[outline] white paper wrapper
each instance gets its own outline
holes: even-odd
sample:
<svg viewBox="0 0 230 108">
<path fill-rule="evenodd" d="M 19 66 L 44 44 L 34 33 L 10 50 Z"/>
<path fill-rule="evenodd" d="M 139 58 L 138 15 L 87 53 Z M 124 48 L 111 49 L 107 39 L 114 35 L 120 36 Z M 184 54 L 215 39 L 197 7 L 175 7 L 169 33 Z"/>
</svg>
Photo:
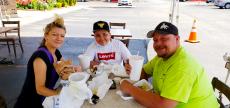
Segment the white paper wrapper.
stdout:
<svg viewBox="0 0 230 108">
<path fill-rule="evenodd" d="M 148 80 L 143 79 L 139 81 L 133 84 L 133 85 L 142 89 L 146 91 L 148 91 L 152 89 L 153 88 L 151 84 L 146 81 Z M 122 96 L 120 97 L 124 100 L 129 100 L 134 98 L 132 96 L 128 96 L 122 93 L 122 91 L 118 90 L 116 93 L 120 96 Z M 131 84 L 133 81 L 129 80 L 128 80 Z M 122 81 L 121 79 L 120 84 Z M 128 79 L 123 79 L 126 80 Z"/>
<path fill-rule="evenodd" d="M 134 84 L 134 86 L 138 87 L 146 91 L 148 91 L 152 89 L 153 88 L 151 84 L 150 83 L 149 84 L 147 80 L 143 79 L 139 81 Z"/>
<path fill-rule="evenodd" d="M 85 100 L 78 99 L 75 97 L 73 92 L 67 87 L 63 87 L 61 92 L 59 96 L 60 102 L 59 100 L 60 104 L 60 107 L 58 108 L 80 108 L 82 105 L 84 101 Z"/>
<path fill-rule="evenodd" d="M 108 77 L 107 73 L 103 73 L 99 75 L 92 79 L 93 80 L 88 82 L 89 86 L 88 87 L 92 90 L 93 94 L 95 94 L 101 99 L 105 96 L 113 82 L 112 81 L 111 79 L 108 79 Z"/>
<path fill-rule="evenodd" d="M 126 72 L 124 66 L 118 64 L 114 64 L 112 68 L 112 72 L 115 76 L 124 77 L 129 77 L 129 76 Z"/>
<path fill-rule="evenodd" d="M 60 103 L 59 99 L 59 95 L 54 95 L 56 96 L 52 96 L 46 97 L 42 104 L 44 108 L 59 108 L 59 101 Z"/>
<path fill-rule="evenodd" d="M 82 72 L 78 72 L 70 75 L 69 79 L 69 83 L 68 85 L 63 87 L 60 93 L 59 97 L 60 103 L 60 107 L 58 108 L 80 108 L 82 105 L 84 101 L 84 100 L 89 99 L 92 97 L 92 92 L 87 86 L 86 81 L 88 80 L 89 76 L 89 74 Z"/>
<path fill-rule="evenodd" d="M 134 98 L 132 96 L 128 96 L 122 93 L 123 92 L 119 90 L 115 93 L 118 94 L 120 96 L 122 96 L 120 97 L 124 100 L 129 100 Z"/>
</svg>

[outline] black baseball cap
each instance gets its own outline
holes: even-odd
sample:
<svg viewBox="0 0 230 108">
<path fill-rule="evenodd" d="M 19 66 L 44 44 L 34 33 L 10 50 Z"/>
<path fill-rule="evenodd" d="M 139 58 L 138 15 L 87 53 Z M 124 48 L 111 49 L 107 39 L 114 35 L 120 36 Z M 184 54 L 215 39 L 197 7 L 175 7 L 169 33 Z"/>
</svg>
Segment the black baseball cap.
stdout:
<svg viewBox="0 0 230 108">
<path fill-rule="evenodd" d="M 157 25 L 155 29 L 148 32 L 147 35 L 148 38 L 152 38 L 154 34 L 154 33 L 165 34 L 171 34 L 178 35 L 178 28 L 176 26 L 169 22 L 164 22 L 166 21 L 162 22 L 161 23 Z"/>
<path fill-rule="evenodd" d="M 110 29 L 108 23 L 104 21 L 98 21 L 94 23 L 93 27 L 93 31 L 94 33 L 98 30 L 108 30 L 106 31 L 110 32 Z"/>
</svg>

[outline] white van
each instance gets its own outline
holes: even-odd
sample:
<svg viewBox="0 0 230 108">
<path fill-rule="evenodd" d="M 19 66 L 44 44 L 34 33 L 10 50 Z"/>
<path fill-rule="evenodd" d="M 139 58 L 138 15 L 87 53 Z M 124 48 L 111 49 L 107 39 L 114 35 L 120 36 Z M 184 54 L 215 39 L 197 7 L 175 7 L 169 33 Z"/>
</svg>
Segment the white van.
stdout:
<svg viewBox="0 0 230 108">
<path fill-rule="evenodd" d="M 230 0 L 215 0 L 214 5 L 220 8 L 223 8 L 230 9 Z"/>
<path fill-rule="evenodd" d="M 132 0 L 118 0 L 118 6 L 123 6 L 124 5 L 128 6 L 132 6 Z"/>
</svg>

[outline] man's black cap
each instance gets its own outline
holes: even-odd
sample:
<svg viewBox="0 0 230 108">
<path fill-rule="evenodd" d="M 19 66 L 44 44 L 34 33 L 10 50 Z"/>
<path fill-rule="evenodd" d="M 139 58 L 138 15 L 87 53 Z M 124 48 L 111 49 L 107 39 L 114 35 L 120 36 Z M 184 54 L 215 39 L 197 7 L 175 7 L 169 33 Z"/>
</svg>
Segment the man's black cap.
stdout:
<svg viewBox="0 0 230 108">
<path fill-rule="evenodd" d="M 110 29 L 108 23 L 104 21 L 98 21 L 94 23 L 93 27 L 93 31 L 94 33 L 98 30 L 108 30 L 106 31 L 110 32 Z"/>
<path fill-rule="evenodd" d="M 169 34 L 178 35 L 178 30 L 176 26 L 169 22 L 161 22 L 161 23 L 157 25 L 155 29 L 148 32 L 147 35 L 148 38 L 152 38 L 154 34 L 154 33 L 165 34 Z"/>
</svg>

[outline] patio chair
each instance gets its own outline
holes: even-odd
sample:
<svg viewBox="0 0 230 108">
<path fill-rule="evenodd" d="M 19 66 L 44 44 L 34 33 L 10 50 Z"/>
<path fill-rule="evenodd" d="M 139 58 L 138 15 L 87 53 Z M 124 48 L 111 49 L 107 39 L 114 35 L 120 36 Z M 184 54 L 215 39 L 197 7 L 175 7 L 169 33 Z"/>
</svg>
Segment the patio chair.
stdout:
<svg viewBox="0 0 230 108">
<path fill-rule="evenodd" d="M 5 100 L 1 95 L 0 97 L 0 108 L 7 108 L 7 105 Z"/>
<path fill-rule="evenodd" d="M 17 44 L 19 44 L 22 52 L 24 52 L 21 40 L 20 33 L 20 21 L 2 21 L 3 27 L 16 27 L 18 28 L 5 33 L 5 36 L 1 36 L 0 38 L 0 42 L 7 42 L 7 44 L 9 52 L 10 54 L 10 48 L 9 44 L 10 46 L 9 42 L 13 43 L 10 45 L 13 45 L 14 51 L 15 56 L 16 56 L 16 42 L 18 39 L 18 43 Z"/>
<path fill-rule="evenodd" d="M 121 23 L 109 22 L 110 30 L 111 28 L 114 29 L 118 28 L 125 29 L 126 27 L 126 23 Z M 128 47 L 129 41 L 129 39 L 124 39 L 124 37 L 121 37 L 123 38 L 119 40 L 124 43 L 126 46 L 127 47 Z M 112 38 L 114 38 L 113 36 Z"/>
<path fill-rule="evenodd" d="M 217 79 L 219 78 L 214 77 L 212 80 L 212 84 L 214 91 L 216 88 L 219 92 L 219 96 L 217 98 L 219 105 L 220 103 L 220 108 L 229 108 L 229 105 L 224 105 L 222 102 L 222 94 L 224 94 L 226 96 L 229 101 L 230 101 L 230 88 L 225 84 L 219 80 Z"/>
<path fill-rule="evenodd" d="M 131 39 L 120 39 L 120 41 L 124 43 L 128 49 L 129 41 Z"/>
<path fill-rule="evenodd" d="M 111 28 L 121 28 L 125 29 L 126 27 L 126 23 L 117 23 L 109 22 L 110 29 Z"/>
</svg>

